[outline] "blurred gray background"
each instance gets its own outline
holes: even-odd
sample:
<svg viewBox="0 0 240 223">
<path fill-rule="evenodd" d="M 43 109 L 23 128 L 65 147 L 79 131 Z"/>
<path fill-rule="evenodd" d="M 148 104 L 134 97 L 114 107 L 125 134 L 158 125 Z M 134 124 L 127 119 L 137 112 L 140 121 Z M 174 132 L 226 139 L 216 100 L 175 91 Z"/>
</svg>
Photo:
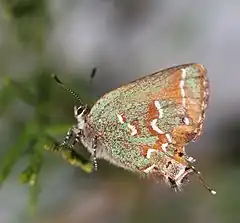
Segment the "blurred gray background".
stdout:
<svg viewBox="0 0 240 223">
<path fill-rule="evenodd" d="M 37 212 L 30 218 L 27 209 L 29 198 L 29 187 L 19 183 L 18 176 L 28 161 L 27 156 L 22 155 L 3 184 L 0 191 L 0 223 L 19 222 L 51 222 L 110 223 L 173 222 L 220 223 L 231 222 L 235 223 L 240 222 L 240 198 L 239 194 L 240 172 L 240 121 L 239 103 L 240 99 L 240 76 L 239 72 L 240 60 L 240 1 L 232 0 L 227 1 L 207 0 L 198 1 L 148 0 L 57 0 L 39 1 L 33 12 L 23 16 L 17 11 L 12 10 L 14 4 L 31 4 L 31 0 L 19 1 L 1 1 L 0 10 L 0 77 L 3 84 L 6 77 L 25 83 L 30 88 L 36 84 L 38 74 L 44 71 L 54 72 L 77 91 L 84 85 L 86 89 L 84 98 L 90 95 L 92 101 L 106 92 L 120 85 L 144 76 L 157 70 L 179 64 L 194 62 L 204 64 L 207 69 L 210 82 L 210 104 L 207 113 L 204 132 L 201 139 L 187 147 L 187 152 L 197 158 L 197 164 L 210 184 L 217 190 L 217 196 L 212 196 L 193 178 L 191 184 L 185 187 L 183 193 L 175 194 L 163 184 L 158 184 L 140 179 L 132 174 L 104 162 L 100 162 L 100 170 L 90 175 L 84 173 L 81 169 L 72 167 L 55 154 L 44 152 L 45 161 L 40 172 L 40 190 L 37 203 Z M 29 122 L 30 117 L 34 116 L 34 107 L 18 99 L 1 114 L 0 125 L 0 156 L 6 153 L 21 132 L 21 128 Z M 74 104 L 68 94 L 62 97 L 57 94 L 49 99 L 51 108 L 46 116 L 59 124 L 74 124 L 72 108 Z M 90 71 L 95 65 L 98 69 L 92 85 L 88 84 Z M 58 92 L 62 91 L 46 81 L 44 85 Z M 64 133 L 59 138 L 64 138 Z"/>
</svg>

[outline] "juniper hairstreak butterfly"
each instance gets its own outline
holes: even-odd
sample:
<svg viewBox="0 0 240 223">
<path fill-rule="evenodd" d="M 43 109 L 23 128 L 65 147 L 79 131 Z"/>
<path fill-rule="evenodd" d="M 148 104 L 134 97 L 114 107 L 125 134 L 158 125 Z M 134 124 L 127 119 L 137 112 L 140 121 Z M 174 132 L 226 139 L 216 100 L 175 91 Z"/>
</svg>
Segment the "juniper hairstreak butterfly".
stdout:
<svg viewBox="0 0 240 223">
<path fill-rule="evenodd" d="M 196 174 L 203 186 L 213 194 L 217 193 L 205 184 L 200 173 L 193 164 L 195 160 L 187 155 L 185 151 L 185 147 L 189 142 L 194 141 L 199 137 L 202 131 L 204 119 L 209 97 L 209 83 L 206 74 L 207 72 L 203 65 L 193 63 L 176 66 L 158 71 L 152 74 L 122 86 L 102 96 L 91 108 L 87 105 L 83 104 L 79 96 L 73 91 L 67 87 L 54 75 L 55 80 L 64 88 L 76 97 L 79 101 L 80 105 L 74 108 L 74 113 L 77 123 L 68 132 L 63 144 L 73 148 L 78 142 L 87 148 L 92 155 L 95 169 L 97 169 L 97 158 L 101 158 L 106 160 L 115 165 L 136 173 L 156 178 L 161 178 L 176 191 L 181 190 L 182 185 L 187 181 L 190 174 Z"/>
</svg>

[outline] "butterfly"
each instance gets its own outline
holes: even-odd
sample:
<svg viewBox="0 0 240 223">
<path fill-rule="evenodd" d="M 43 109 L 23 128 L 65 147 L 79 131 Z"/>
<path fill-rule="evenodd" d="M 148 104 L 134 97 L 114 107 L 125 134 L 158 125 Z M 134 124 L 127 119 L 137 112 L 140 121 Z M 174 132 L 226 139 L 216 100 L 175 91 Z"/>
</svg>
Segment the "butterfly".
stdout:
<svg viewBox="0 0 240 223">
<path fill-rule="evenodd" d="M 206 109 L 208 105 L 209 97 L 209 83 L 206 68 L 200 64 L 192 63 L 175 66 L 161 70 L 137 80 L 124 85 L 105 94 L 91 107 L 82 103 L 81 99 L 74 91 L 67 87 L 54 74 L 54 77 L 58 84 L 78 99 L 80 105 L 74 107 L 74 113 L 77 123 L 68 132 L 62 144 L 74 149 L 75 145 L 79 143 L 83 145 L 92 155 L 93 163 L 96 170 L 97 168 L 97 159 L 104 159 L 117 166 L 138 174 L 156 179 L 162 179 L 172 188 L 178 192 L 188 180 L 189 175 L 193 174 L 197 175 L 203 186 L 213 194 L 217 194 L 214 190 L 207 186 L 200 173 L 193 164 L 196 160 L 186 154 L 185 147 L 189 142 L 194 141 L 200 136 L 202 132 Z"/>
</svg>

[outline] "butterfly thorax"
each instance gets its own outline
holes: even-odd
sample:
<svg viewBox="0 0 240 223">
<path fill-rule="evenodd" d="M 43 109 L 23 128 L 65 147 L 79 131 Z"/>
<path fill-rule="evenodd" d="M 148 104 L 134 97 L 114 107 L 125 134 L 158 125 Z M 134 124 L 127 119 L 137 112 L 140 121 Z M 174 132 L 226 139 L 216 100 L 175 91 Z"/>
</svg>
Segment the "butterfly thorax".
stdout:
<svg viewBox="0 0 240 223">
<path fill-rule="evenodd" d="M 89 117 L 90 107 L 88 105 L 84 106 L 74 107 L 74 113 L 75 117 L 77 120 L 77 125 L 73 127 L 73 131 L 75 132 L 75 135 L 79 135 L 80 137 L 79 139 L 85 148 L 92 154 L 94 153 L 93 148 L 95 146 L 97 147 L 96 152 L 96 157 L 99 158 L 104 158 L 107 156 L 106 153 L 106 148 L 103 146 L 102 139 L 100 132 L 97 131 L 94 125 L 90 122 L 89 121 Z"/>
</svg>

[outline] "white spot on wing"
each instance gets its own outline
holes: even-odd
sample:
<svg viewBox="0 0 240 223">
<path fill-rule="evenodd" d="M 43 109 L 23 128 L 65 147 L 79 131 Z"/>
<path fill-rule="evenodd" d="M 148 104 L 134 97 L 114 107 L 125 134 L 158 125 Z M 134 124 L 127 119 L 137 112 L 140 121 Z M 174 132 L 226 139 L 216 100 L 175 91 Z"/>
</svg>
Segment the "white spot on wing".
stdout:
<svg viewBox="0 0 240 223">
<path fill-rule="evenodd" d="M 165 135 L 169 143 L 172 143 L 172 139 L 170 134 L 168 133 L 165 134 Z"/>
<path fill-rule="evenodd" d="M 157 151 L 154 149 L 148 149 L 146 157 L 149 159 L 150 158 L 152 153 Z"/>
<path fill-rule="evenodd" d="M 117 115 L 117 116 L 119 120 L 120 123 L 123 124 L 125 123 L 122 116 L 118 114 Z"/>
<path fill-rule="evenodd" d="M 137 134 L 137 130 L 135 126 L 130 124 L 127 125 L 128 127 L 131 131 L 131 135 L 133 136 Z M 122 115 L 117 114 L 117 116 L 119 120 L 120 123 L 123 124 L 125 123 L 123 118 Z"/>
<path fill-rule="evenodd" d="M 128 129 L 129 127 L 132 132 L 131 133 L 132 137 L 133 136 L 137 134 L 137 130 L 135 126 L 130 124 L 128 124 Z"/>
<path fill-rule="evenodd" d="M 154 130 L 160 134 L 164 134 L 164 133 L 161 129 L 160 130 L 156 124 L 158 119 L 155 119 L 151 121 L 151 125 L 153 129 Z"/>
<path fill-rule="evenodd" d="M 189 119 L 186 117 L 184 117 L 183 121 L 185 125 L 189 125 L 190 123 Z"/>
<path fill-rule="evenodd" d="M 185 69 L 181 69 L 182 73 L 181 76 L 180 85 L 179 83 L 182 99 L 182 103 L 183 107 L 186 107 L 186 103 L 185 92 L 184 88 L 186 75 L 186 71 Z"/>
<path fill-rule="evenodd" d="M 160 102 L 158 101 L 154 101 L 155 106 L 159 112 L 159 118 L 163 118 L 163 110 L 161 108 Z"/>
<path fill-rule="evenodd" d="M 163 151 L 166 152 L 167 152 L 167 149 L 168 143 L 163 143 L 165 144 L 161 144 L 163 145 L 161 146 Z"/>
<path fill-rule="evenodd" d="M 181 69 L 182 71 L 182 79 L 184 80 L 186 77 L 186 69 Z"/>
</svg>

